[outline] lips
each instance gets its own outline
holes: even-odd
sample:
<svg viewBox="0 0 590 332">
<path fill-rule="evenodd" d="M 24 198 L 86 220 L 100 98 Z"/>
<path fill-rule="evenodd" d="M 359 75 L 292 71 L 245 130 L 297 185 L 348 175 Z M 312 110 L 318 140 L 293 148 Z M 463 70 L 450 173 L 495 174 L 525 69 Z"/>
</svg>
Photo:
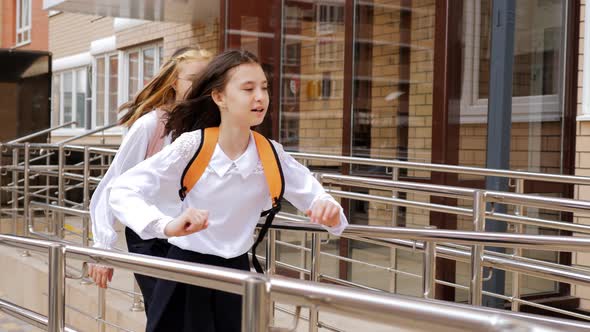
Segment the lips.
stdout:
<svg viewBox="0 0 590 332">
<path fill-rule="evenodd" d="M 252 109 L 251 111 L 253 112 L 260 113 L 264 112 L 264 108 L 259 108 L 261 109 Z"/>
</svg>

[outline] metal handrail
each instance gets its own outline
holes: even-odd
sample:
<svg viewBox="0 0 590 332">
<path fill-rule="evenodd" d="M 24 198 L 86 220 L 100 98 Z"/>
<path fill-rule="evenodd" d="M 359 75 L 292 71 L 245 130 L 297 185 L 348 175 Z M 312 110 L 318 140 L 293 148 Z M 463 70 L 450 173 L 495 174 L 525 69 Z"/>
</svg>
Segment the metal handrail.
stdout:
<svg viewBox="0 0 590 332">
<path fill-rule="evenodd" d="M 569 331 L 582 331 L 590 328 L 590 324 L 560 319 L 553 319 L 549 321 L 545 318 L 527 314 L 515 314 L 495 309 L 477 308 L 456 304 L 452 304 L 452 310 L 448 310 L 448 304 L 433 300 L 422 300 L 402 296 L 350 289 L 342 286 L 326 285 L 277 277 L 263 277 L 255 273 L 139 255 L 118 253 L 95 249 L 60 244 L 11 236 L 0 235 L 0 244 L 20 247 L 25 246 L 40 252 L 50 251 L 49 269 L 50 275 L 50 287 L 57 287 L 50 294 L 49 300 L 51 313 L 48 317 L 48 331 L 64 331 L 65 301 L 64 280 L 56 278 L 65 275 L 65 259 L 69 258 L 96 263 L 106 264 L 138 273 L 243 295 L 243 317 L 242 331 L 264 331 L 269 328 L 268 313 L 270 300 L 302 306 L 313 307 L 319 306 L 322 310 L 358 318 L 395 325 L 402 328 L 416 327 L 417 321 L 424 327 L 428 329 L 444 326 L 453 330 L 475 330 L 504 331 L 509 328 L 532 328 L 547 331 L 562 331 L 565 327 Z"/>
<path fill-rule="evenodd" d="M 82 134 L 57 142 L 57 144 L 62 145 L 64 145 L 68 143 L 94 134 L 100 132 L 104 132 L 104 131 L 117 126 L 120 125 L 117 123 L 113 123 L 115 124 L 112 124 L 97 128 L 96 129 L 85 132 Z"/>
<path fill-rule="evenodd" d="M 12 144 L 21 142 L 26 141 L 30 139 L 44 134 L 49 133 L 55 130 L 66 127 L 71 125 L 76 124 L 76 121 L 72 121 L 63 124 L 42 130 L 10 141 L 4 144 Z"/>
<path fill-rule="evenodd" d="M 451 165 L 437 164 L 414 162 L 395 160 L 368 158 L 352 157 L 329 155 L 294 152 L 288 152 L 292 157 L 302 160 L 307 160 L 330 161 L 345 164 L 353 164 L 364 165 L 381 166 L 405 169 L 420 170 L 438 172 L 444 172 L 458 174 L 465 174 L 483 176 L 492 176 L 538 181 L 559 182 L 573 184 L 579 184 L 590 185 L 590 177 L 540 173 L 483 168 Z"/>
<path fill-rule="evenodd" d="M 472 199 L 474 193 L 481 190 L 441 185 L 436 185 L 403 181 L 397 181 L 353 176 L 329 174 L 321 174 L 320 176 L 322 183 L 330 185 L 347 186 L 356 186 L 365 188 L 386 190 L 409 191 L 416 193 L 427 194 L 457 198 L 465 198 Z M 525 205 L 529 207 L 536 207 L 546 209 L 560 209 L 566 211 L 588 213 L 590 212 L 590 201 L 586 201 L 564 198 L 557 198 L 522 194 L 518 194 L 486 190 L 485 194 L 487 202 L 518 205 Z"/>
</svg>

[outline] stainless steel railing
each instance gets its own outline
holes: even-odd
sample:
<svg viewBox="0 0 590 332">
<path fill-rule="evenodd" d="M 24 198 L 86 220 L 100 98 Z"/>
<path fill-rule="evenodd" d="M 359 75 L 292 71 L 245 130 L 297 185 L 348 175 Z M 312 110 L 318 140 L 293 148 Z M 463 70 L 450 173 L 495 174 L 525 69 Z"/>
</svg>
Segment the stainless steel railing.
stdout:
<svg viewBox="0 0 590 332">
<path fill-rule="evenodd" d="M 48 251 L 49 271 L 49 313 L 47 317 L 47 331 L 65 331 L 65 259 L 76 259 L 91 262 L 111 265 L 117 268 L 131 270 L 142 274 L 215 289 L 242 295 L 243 299 L 242 320 L 242 331 L 256 331 L 279 330 L 271 325 L 269 310 L 270 300 L 293 305 L 318 308 L 322 311 L 335 313 L 370 321 L 394 325 L 399 328 L 415 329 L 418 327 L 425 330 L 435 328 L 444 331 L 482 330 L 493 331 L 507 331 L 516 329 L 526 331 L 580 331 L 590 328 L 590 324 L 558 319 L 547 320 L 539 316 L 523 314 L 515 314 L 494 309 L 478 308 L 455 304 L 451 305 L 432 300 L 420 300 L 394 295 L 352 289 L 339 286 L 321 285 L 311 282 L 260 275 L 253 273 L 139 255 L 125 254 L 11 236 L 0 235 L 0 244 L 43 253 Z M 44 320 L 22 309 L 18 308 L 22 315 L 44 326 Z M 0 301 L 0 307 L 4 307 L 4 303 Z"/>
<path fill-rule="evenodd" d="M 104 162 L 105 157 L 110 158 L 117 150 L 67 144 L 63 141 L 58 144 L 40 144 L 24 143 L 19 143 L 0 145 L 0 152 L 12 149 L 13 161 L 11 165 L 0 165 L 1 172 L 6 175 L 12 174 L 12 181 L 0 191 L 0 198 L 4 192 L 12 195 L 12 208 L 2 208 L 2 214 L 12 216 L 15 227 L 17 219 L 27 214 L 21 233 L 32 235 L 44 235 L 34 230 L 32 217 L 39 208 L 53 212 L 55 220 L 47 220 L 49 239 L 64 237 L 64 216 L 69 212 L 86 211 L 91 189 L 101 178 L 90 174 L 104 173 L 109 161 Z M 525 181 L 553 181 L 585 185 L 590 184 L 590 178 L 521 172 L 483 169 L 479 168 L 357 158 L 292 153 L 295 158 L 306 160 L 322 160 L 334 162 L 387 166 L 393 168 L 393 180 L 383 180 L 324 174 L 321 179 L 328 186 L 346 185 L 385 190 L 392 193 L 391 197 L 383 197 L 327 188 L 333 196 L 387 203 L 394 207 L 405 206 L 472 217 L 474 209 L 440 205 L 398 198 L 396 194 L 403 191 L 442 196 L 459 197 L 463 199 L 473 199 L 474 189 L 443 186 L 424 187 L 420 184 L 395 180 L 400 168 L 489 176 L 504 176 L 515 180 L 517 192 L 523 192 Z M 433 261 L 432 253 L 453 258 L 459 261 L 479 261 L 479 265 L 491 266 L 517 272 L 540 276 L 552 280 L 584 285 L 587 281 L 587 271 L 520 257 L 519 251 L 522 247 L 515 248 L 515 255 L 503 255 L 484 251 L 481 244 L 476 248 L 475 255 L 471 254 L 473 248 L 438 243 L 434 241 L 417 242 L 417 240 L 383 239 L 359 235 L 347 234 L 348 238 L 396 248 L 408 248 L 422 250 L 426 247 L 431 256 L 423 258 L 427 262 Z M 589 234 L 589 226 L 529 217 L 517 211 L 524 206 L 538 206 L 546 209 L 545 201 L 532 196 L 521 202 L 520 196 L 511 194 L 498 196 L 486 193 L 495 203 L 515 204 L 515 214 L 502 214 L 484 209 L 485 216 L 479 215 L 480 220 L 491 217 L 519 225 L 531 225 Z M 311 255 L 312 261 L 309 269 L 295 267 L 275 261 L 276 251 L 276 244 L 285 245 L 279 241 L 275 241 L 275 246 L 267 246 L 268 263 L 267 268 L 273 270 L 275 266 L 289 267 L 312 276 L 312 280 L 327 280 L 358 287 L 362 285 L 320 274 L 320 257 L 328 253 L 322 253 L 320 237 L 312 234 L 311 249 L 301 250 L 309 253 L 320 252 L 320 256 Z M 31 186 L 28 180 L 42 178 L 58 180 L 57 185 Z M 564 211 L 571 207 L 577 207 L 574 211 L 586 211 L 587 206 L 576 202 L 558 201 L 564 205 Z M 78 189 L 83 192 L 81 201 L 66 200 L 65 193 Z M 71 165 L 65 162 L 72 153 L 83 153 L 83 160 Z M 32 165 L 35 161 L 48 160 L 50 156 L 58 156 L 58 164 Z M 88 219 L 82 222 L 82 239 L 89 239 Z M 513 291 L 513 296 L 505 299 L 515 304 L 522 303 L 518 291 Z M 424 278 L 424 288 L 443 281 Z M 269 232 L 269 244 L 275 239 L 278 230 Z M 469 286 L 477 294 L 477 279 Z M 349 258 L 337 258 L 360 264 L 364 262 Z M 35 202 L 27 203 L 33 199 L 46 201 L 41 204 Z M 91 165 L 91 161 L 103 161 L 98 165 Z M 434 296 L 432 291 L 425 291 L 426 296 Z M 423 268 L 428 269 L 432 265 L 424 263 Z M 395 269 L 394 276 L 402 272 Z M 466 286 L 452 284 L 458 288 Z M 56 189 L 57 194 L 49 193 Z M 477 297 L 470 300 L 477 302 Z M 562 210 L 558 204 L 557 210 Z M 88 217 L 82 213 L 82 218 Z"/>
</svg>

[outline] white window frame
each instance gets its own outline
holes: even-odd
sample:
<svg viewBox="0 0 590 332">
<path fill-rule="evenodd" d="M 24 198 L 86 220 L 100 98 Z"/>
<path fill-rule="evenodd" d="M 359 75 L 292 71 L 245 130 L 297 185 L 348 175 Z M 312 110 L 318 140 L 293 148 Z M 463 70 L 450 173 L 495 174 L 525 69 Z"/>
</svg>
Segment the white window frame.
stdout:
<svg viewBox="0 0 590 332">
<path fill-rule="evenodd" d="M 103 126 L 108 125 L 108 107 L 109 101 L 110 79 L 110 57 L 117 56 L 118 65 L 117 72 L 118 87 L 117 88 L 117 108 L 123 103 L 121 96 L 122 87 L 121 89 L 122 80 L 120 75 L 121 71 L 121 56 L 120 52 L 109 52 L 111 53 L 106 53 L 93 57 L 92 64 L 92 85 L 93 93 L 91 119 L 91 128 L 98 128 L 97 121 L 97 116 L 98 112 L 97 108 L 98 84 L 98 70 L 97 61 L 100 57 L 105 61 L 105 65 L 104 70 L 105 70 L 104 77 L 105 81 L 104 86 L 105 91 L 104 96 L 104 104 L 105 108 L 104 113 Z M 114 131 L 118 131 L 112 128 L 106 132 Z M 121 117 L 117 114 L 117 120 Z"/>
<path fill-rule="evenodd" d="M 122 77 L 122 90 L 121 85 L 119 90 L 121 93 L 119 99 L 120 103 L 122 98 L 125 103 L 129 97 L 129 55 L 132 53 L 138 52 L 139 56 L 138 60 L 139 66 L 138 76 L 138 80 L 141 84 L 144 79 L 143 65 L 144 61 L 144 57 L 143 52 L 148 49 L 154 49 L 155 53 L 154 68 L 154 73 L 158 72 L 161 65 L 160 62 L 160 52 L 164 52 L 163 45 L 160 41 L 156 43 L 149 44 L 139 47 L 131 48 L 127 50 L 125 49 L 122 66 L 120 62 L 119 67 L 124 69 Z M 143 88 L 143 85 L 139 85 L 139 89 Z"/>
<path fill-rule="evenodd" d="M 467 1 L 464 8 L 465 26 L 470 28 L 463 31 L 472 31 L 472 35 L 466 36 L 465 45 L 465 59 L 463 67 L 463 71 L 466 75 L 470 75 L 471 81 L 464 82 L 461 95 L 461 108 L 460 123 L 465 124 L 487 123 L 488 102 L 488 98 L 479 98 L 479 85 L 480 33 L 480 29 L 481 5 L 479 1 Z M 512 98 L 512 123 L 525 122 L 543 122 L 560 121 L 562 118 L 562 105 L 558 94 L 550 95 L 522 96 Z M 532 109 L 541 110 L 538 114 L 531 116 L 530 111 Z M 563 54 L 560 62 L 561 72 L 564 70 L 563 65 Z M 563 86 L 559 88 L 562 90 Z"/>
<path fill-rule="evenodd" d="M 54 76 L 59 74 L 59 109 L 57 110 L 59 113 L 58 117 L 59 125 L 64 124 L 64 74 L 69 72 L 72 76 L 72 121 L 76 121 L 77 114 L 76 110 L 77 106 L 77 100 L 75 96 L 77 84 L 77 72 L 81 70 L 84 72 L 85 79 L 86 81 L 84 85 L 86 100 L 88 97 L 87 85 L 88 75 L 88 70 L 87 65 L 83 67 L 78 67 L 52 73 Z M 86 123 L 82 124 L 78 123 L 76 127 L 70 128 L 60 128 L 53 133 L 56 135 L 73 135 L 80 134 L 87 131 L 86 125 L 87 125 L 89 119 L 86 119 Z M 88 110 L 85 110 L 85 114 L 88 115 Z"/>
<path fill-rule="evenodd" d="M 31 36 L 32 28 L 31 30 L 32 22 L 32 0 L 16 0 L 16 42 L 15 47 L 26 45 L 31 43 Z M 22 2 L 28 2 L 28 11 L 27 13 L 29 25 L 23 25 L 23 22 L 21 22 L 21 18 Z M 24 39 L 24 38 L 26 32 L 27 38 L 28 39 Z"/>
</svg>

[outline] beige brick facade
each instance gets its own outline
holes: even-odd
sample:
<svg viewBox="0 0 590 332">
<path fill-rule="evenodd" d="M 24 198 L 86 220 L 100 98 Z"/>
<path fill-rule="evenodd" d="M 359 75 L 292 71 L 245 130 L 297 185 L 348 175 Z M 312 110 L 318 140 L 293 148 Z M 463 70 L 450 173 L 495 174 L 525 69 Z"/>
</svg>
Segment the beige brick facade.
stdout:
<svg viewBox="0 0 590 332">
<path fill-rule="evenodd" d="M 113 22 L 113 18 L 86 15 L 70 13 L 60 13 L 49 18 L 49 49 L 53 54 L 54 60 L 60 58 L 77 54 L 89 51 L 91 42 L 95 40 L 111 36 L 114 34 Z"/>
<path fill-rule="evenodd" d="M 585 176 L 590 176 L 590 121 L 578 121 L 576 125 L 576 160 L 575 164 L 576 168 L 576 175 Z M 582 113 L 582 88 L 583 68 L 584 62 L 589 60 L 584 58 L 584 44 L 585 10 L 585 5 L 586 1 L 582 0 L 580 11 L 580 37 L 579 50 L 578 93 L 578 114 Z M 590 308 L 590 287 L 572 286 L 572 295 L 576 296 L 581 298 L 581 307 L 586 309 Z M 590 254 L 586 253 L 575 253 L 573 256 L 573 264 L 590 267 Z M 590 186 L 575 186 L 574 197 L 577 199 L 590 200 Z M 574 222 L 583 224 L 590 225 L 590 217 L 582 216 L 576 213 Z"/>
<path fill-rule="evenodd" d="M 165 60 L 178 48 L 189 46 L 196 46 L 207 49 L 215 55 L 219 50 L 219 24 L 218 19 L 207 24 L 195 24 L 197 25 L 165 22 L 146 22 L 116 31 L 114 24 L 116 19 L 109 17 L 102 17 L 69 13 L 61 13 L 50 17 L 49 23 L 49 45 L 54 60 L 90 51 L 91 42 L 108 37 L 115 36 L 117 50 L 122 51 L 147 44 L 160 43 L 163 47 Z M 121 134 L 107 134 L 106 143 L 120 143 Z M 97 142 L 102 139 L 102 135 L 85 138 L 81 142 Z M 58 133 L 51 136 L 55 142 L 71 135 Z M 120 58 L 119 66 L 125 65 Z"/>
</svg>

